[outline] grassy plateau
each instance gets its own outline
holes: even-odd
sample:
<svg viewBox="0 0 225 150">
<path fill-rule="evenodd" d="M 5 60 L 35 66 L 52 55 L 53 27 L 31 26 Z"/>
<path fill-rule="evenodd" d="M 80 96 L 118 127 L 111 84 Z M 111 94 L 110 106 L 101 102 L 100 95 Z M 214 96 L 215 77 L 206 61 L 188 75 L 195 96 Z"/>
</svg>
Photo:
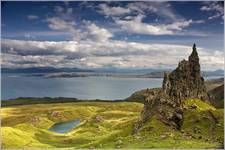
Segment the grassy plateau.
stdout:
<svg viewBox="0 0 225 150">
<path fill-rule="evenodd" d="M 141 111 L 143 107 L 143 103 L 129 102 L 78 102 L 34 104 L 26 105 L 10 106 L 1 108 L 2 125 L 1 129 L 2 139 L 2 148 L 22 148 L 26 149 L 31 148 L 65 148 L 69 149 L 76 148 L 221 148 L 223 144 L 224 122 L 223 109 L 216 109 L 212 106 L 199 100 L 190 99 L 186 101 L 185 105 L 188 107 L 193 104 L 197 105 L 197 109 L 186 109 L 184 113 L 184 120 L 182 129 L 179 132 L 162 123 L 154 117 L 147 123 L 143 127 L 137 134 L 133 135 L 131 134 L 135 123 L 138 119 Z M 80 118 L 81 123 L 67 133 L 63 134 L 52 132 L 48 130 L 53 124 L 60 122 L 68 121 Z"/>
</svg>

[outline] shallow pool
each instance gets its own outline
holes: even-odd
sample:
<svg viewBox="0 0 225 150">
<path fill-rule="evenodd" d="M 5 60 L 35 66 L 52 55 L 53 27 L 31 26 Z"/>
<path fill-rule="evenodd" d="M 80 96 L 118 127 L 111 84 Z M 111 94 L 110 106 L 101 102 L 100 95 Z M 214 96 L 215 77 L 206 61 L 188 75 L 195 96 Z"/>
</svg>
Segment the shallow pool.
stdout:
<svg viewBox="0 0 225 150">
<path fill-rule="evenodd" d="M 75 120 L 64 122 L 57 123 L 53 125 L 53 126 L 49 128 L 49 132 L 50 131 L 58 133 L 66 133 L 68 132 L 73 128 L 79 124 L 80 124 L 80 120 L 78 119 Z"/>
</svg>

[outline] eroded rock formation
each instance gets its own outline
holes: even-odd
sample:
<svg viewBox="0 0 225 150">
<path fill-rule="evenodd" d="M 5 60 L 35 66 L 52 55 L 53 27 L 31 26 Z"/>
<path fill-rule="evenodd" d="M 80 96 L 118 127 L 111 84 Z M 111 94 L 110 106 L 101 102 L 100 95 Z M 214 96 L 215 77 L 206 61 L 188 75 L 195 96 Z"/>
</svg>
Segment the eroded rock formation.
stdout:
<svg viewBox="0 0 225 150">
<path fill-rule="evenodd" d="M 178 66 L 175 70 L 170 73 L 165 73 L 162 88 L 154 89 L 147 90 L 144 95 L 145 97 L 144 107 L 141 114 L 140 118 L 136 124 L 134 130 L 135 134 L 142 126 L 146 122 L 154 116 L 155 116 L 164 123 L 174 128 L 179 130 L 181 128 L 183 121 L 183 103 L 186 99 L 191 98 L 197 98 L 206 101 L 208 101 L 209 98 L 205 88 L 203 76 L 201 78 L 199 59 L 195 43 L 193 46 L 193 50 L 188 60 L 183 60 L 179 62 Z"/>
<path fill-rule="evenodd" d="M 206 101 L 209 99 L 207 94 L 205 85 L 204 84 L 204 80 L 201 76 L 200 68 L 199 59 L 195 44 L 193 46 L 193 50 L 190 56 L 189 57 L 188 61 L 184 60 L 180 62 L 179 62 L 178 66 L 175 70 L 170 73 L 165 73 L 163 83 L 163 91 L 170 96 L 171 100 L 175 102 L 178 106 L 179 105 L 183 102 L 182 101 L 188 98 L 197 98 Z"/>
</svg>

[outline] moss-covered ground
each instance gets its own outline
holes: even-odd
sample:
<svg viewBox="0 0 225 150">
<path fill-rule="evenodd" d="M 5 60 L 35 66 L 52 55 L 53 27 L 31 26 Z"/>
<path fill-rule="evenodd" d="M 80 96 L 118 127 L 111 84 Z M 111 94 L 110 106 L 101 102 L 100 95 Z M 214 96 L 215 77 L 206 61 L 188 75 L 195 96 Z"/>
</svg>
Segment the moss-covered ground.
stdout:
<svg viewBox="0 0 225 150">
<path fill-rule="evenodd" d="M 57 148 L 139 148 L 221 148 L 223 139 L 224 124 L 223 115 L 223 109 L 217 109 L 199 100 L 188 100 L 185 105 L 191 105 L 196 104 L 198 109 L 187 109 L 184 113 L 184 122 L 181 131 L 174 130 L 160 122 L 160 121 L 153 117 L 137 134 L 132 135 L 133 125 L 137 121 L 144 104 L 132 102 L 81 102 L 49 104 L 36 104 L 20 106 L 13 106 L 1 108 L 2 125 L 1 129 L 2 139 L 2 148 Z M 81 123 L 66 134 L 60 134 L 48 131 L 51 126 L 56 123 L 65 121 L 74 120 L 75 119 L 80 119 Z"/>
</svg>

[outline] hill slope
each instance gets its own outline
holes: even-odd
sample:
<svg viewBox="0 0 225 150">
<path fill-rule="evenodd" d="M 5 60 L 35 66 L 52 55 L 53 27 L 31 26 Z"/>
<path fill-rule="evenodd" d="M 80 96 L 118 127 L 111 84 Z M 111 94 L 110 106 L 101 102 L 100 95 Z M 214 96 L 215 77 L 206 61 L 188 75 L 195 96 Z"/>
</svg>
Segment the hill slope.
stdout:
<svg viewBox="0 0 225 150">
<path fill-rule="evenodd" d="M 210 101 L 215 107 L 220 108 L 224 108 L 224 85 L 225 84 L 221 85 L 209 91 L 209 93 L 212 97 Z"/>
<path fill-rule="evenodd" d="M 37 104 L 21 106 L 13 106 L 1 109 L 2 115 L 2 125 L 1 129 L 3 138 L 2 144 L 3 148 L 29 148 L 34 147 L 38 148 L 57 147 L 90 148 L 218 148 L 222 146 L 223 136 L 223 109 L 217 109 L 199 100 L 190 100 L 190 102 L 186 104 L 188 109 L 184 111 L 184 117 L 186 118 L 182 127 L 181 131 L 175 130 L 172 129 L 155 118 L 151 119 L 151 121 L 145 124 L 138 134 L 134 135 L 131 134 L 135 123 L 138 118 L 143 105 L 142 103 L 128 102 L 119 102 L 115 103 L 111 102 L 80 102 L 48 104 Z M 52 126 L 54 123 L 67 121 L 80 118 L 81 124 L 76 127 L 66 134 L 60 134 L 48 131 L 48 128 Z M 189 109 L 188 106 L 194 104 L 198 105 L 196 109 Z M 216 122 L 213 118 L 212 114 L 216 118 Z"/>
</svg>

